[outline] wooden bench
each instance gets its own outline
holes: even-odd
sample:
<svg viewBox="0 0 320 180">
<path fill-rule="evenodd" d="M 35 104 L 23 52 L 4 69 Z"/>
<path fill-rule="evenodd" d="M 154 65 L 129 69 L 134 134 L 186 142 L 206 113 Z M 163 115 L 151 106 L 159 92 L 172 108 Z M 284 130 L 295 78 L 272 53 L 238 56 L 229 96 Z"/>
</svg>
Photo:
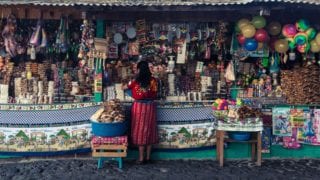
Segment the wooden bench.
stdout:
<svg viewBox="0 0 320 180">
<path fill-rule="evenodd" d="M 122 158 L 127 156 L 127 136 L 115 137 L 100 137 L 94 136 L 91 142 L 92 148 L 92 157 L 98 158 L 98 167 L 99 169 L 103 167 L 103 162 L 106 160 L 114 160 L 118 161 L 118 167 L 121 169 L 123 166 L 123 162 Z"/>
</svg>

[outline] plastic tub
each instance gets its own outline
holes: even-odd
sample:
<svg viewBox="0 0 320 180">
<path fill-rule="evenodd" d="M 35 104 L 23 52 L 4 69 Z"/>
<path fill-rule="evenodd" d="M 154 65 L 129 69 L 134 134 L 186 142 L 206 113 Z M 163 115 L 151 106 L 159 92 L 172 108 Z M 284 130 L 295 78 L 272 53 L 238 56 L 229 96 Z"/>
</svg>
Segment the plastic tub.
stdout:
<svg viewBox="0 0 320 180">
<path fill-rule="evenodd" d="M 229 132 L 229 137 L 234 140 L 241 141 L 247 141 L 251 138 L 251 134 L 248 132 Z"/>
<path fill-rule="evenodd" d="M 94 134 L 96 136 L 101 136 L 110 137 L 121 136 L 125 134 L 128 128 L 128 124 L 129 124 L 127 120 L 123 122 L 111 123 L 101 123 L 96 121 L 92 121 L 91 119 L 92 129 L 92 134 Z"/>
</svg>

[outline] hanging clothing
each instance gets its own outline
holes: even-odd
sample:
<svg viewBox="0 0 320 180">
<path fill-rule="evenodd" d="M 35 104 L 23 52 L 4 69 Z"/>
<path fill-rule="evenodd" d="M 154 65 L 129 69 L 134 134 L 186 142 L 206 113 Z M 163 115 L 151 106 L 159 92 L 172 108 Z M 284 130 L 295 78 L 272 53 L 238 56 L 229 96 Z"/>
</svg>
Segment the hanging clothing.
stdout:
<svg viewBox="0 0 320 180">
<path fill-rule="evenodd" d="M 153 100 L 157 98 L 157 82 L 155 78 L 151 78 L 150 87 L 146 89 L 141 87 L 139 83 L 135 81 L 133 81 L 128 84 L 128 88 L 132 90 L 132 96 L 135 100 L 132 106 L 131 113 L 131 143 L 138 146 L 145 145 L 150 145 L 158 143 L 158 137 L 156 119 L 157 114 L 156 113 L 156 104 Z"/>
</svg>

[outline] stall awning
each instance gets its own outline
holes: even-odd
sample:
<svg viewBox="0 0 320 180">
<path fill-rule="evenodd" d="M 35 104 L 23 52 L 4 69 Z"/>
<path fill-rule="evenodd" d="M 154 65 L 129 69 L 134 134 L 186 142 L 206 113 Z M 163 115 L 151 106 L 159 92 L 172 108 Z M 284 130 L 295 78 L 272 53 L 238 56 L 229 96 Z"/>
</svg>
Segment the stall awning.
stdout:
<svg viewBox="0 0 320 180">
<path fill-rule="evenodd" d="M 85 6 L 118 6 L 122 7 L 141 6 L 187 6 L 208 5 L 212 6 L 227 5 L 241 5 L 253 3 L 270 2 L 288 3 L 292 3 L 311 4 L 320 5 L 320 0 L 13 0 L 0 0 L 0 5 L 31 5 L 54 6 L 78 6 L 76 5 Z"/>
<path fill-rule="evenodd" d="M 254 2 L 276 2 L 291 3 L 296 3 L 307 4 L 311 4 L 320 5 L 320 0 L 254 0 Z"/>
<path fill-rule="evenodd" d="M 255 0 L 13 0 L 15 1 L 9 0 L 0 0 L 0 5 L 38 5 L 61 6 L 74 6 L 78 5 L 89 6 L 186 6 L 207 5 L 237 5 L 250 3 Z"/>
</svg>

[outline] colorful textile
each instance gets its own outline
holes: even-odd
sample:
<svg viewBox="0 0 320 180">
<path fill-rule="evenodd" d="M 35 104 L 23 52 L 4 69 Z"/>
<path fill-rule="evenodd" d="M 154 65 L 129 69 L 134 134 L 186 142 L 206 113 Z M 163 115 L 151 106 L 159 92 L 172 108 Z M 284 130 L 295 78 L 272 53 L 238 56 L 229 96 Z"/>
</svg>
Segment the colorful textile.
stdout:
<svg viewBox="0 0 320 180">
<path fill-rule="evenodd" d="M 27 111 L 21 110 L 9 111 L 5 110 L 5 111 L 0 110 L 0 125 L 2 124 L 19 125 L 43 125 L 47 126 L 51 124 L 72 123 L 85 121 L 89 121 L 90 117 L 101 107 L 99 106 L 90 106 L 92 107 L 79 108 L 60 110 L 31 110 Z"/>
<path fill-rule="evenodd" d="M 107 144 L 111 145 L 109 144 L 118 145 L 123 145 L 123 144 L 127 145 L 128 143 L 128 137 L 126 136 L 109 137 L 94 136 L 93 135 L 91 142 L 94 147 L 101 145 Z"/>
<path fill-rule="evenodd" d="M 156 105 L 157 104 L 152 101 L 135 101 L 132 106 L 131 119 L 131 143 L 135 145 L 147 145 L 156 144 L 158 141 L 158 137 L 156 121 Z"/>
<path fill-rule="evenodd" d="M 234 120 L 229 119 L 231 118 L 227 118 L 227 120 L 221 121 L 219 120 L 217 124 L 217 130 L 232 131 L 239 131 L 252 132 L 263 131 L 263 126 L 262 119 L 260 118 L 247 118 L 246 121 Z"/>
<path fill-rule="evenodd" d="M 139 83 L 134 80 L 129 82 L 128 87 L 128 88 L 132 90 L 132 96 L 135 100 L 152 99 L 156 99 L 157 95 L 157 80 L 155 78 L 151 78 L 150 85 L 151 86 L 147 89 L 142 88 Z"/>
</svg>

